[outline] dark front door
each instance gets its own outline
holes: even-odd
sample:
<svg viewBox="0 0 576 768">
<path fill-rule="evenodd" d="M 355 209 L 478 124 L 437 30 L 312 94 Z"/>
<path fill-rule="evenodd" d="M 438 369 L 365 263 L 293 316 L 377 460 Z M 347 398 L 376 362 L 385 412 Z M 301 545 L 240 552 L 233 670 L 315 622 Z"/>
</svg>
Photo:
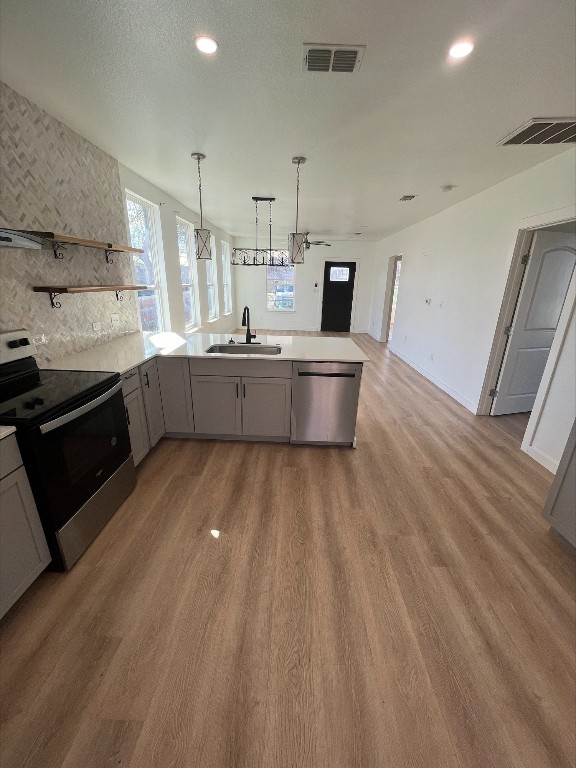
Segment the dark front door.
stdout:
<svg viewBox="0 0 576 768">
<path fill-rule="evenodd" d="M 321 331 L 350 332 L 353 295 L 356 266 L 355 262 L 330 262 L 325 263 Z"/>
</svg>

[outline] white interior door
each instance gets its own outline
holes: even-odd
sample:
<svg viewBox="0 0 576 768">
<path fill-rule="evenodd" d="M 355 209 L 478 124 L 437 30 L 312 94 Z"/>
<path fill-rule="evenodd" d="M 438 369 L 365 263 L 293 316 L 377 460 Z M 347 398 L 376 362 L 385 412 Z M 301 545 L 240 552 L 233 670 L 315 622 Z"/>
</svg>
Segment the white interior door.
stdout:
<svg viewBox="0 0 576 768">
<path fill-rule="evenodd" d="M 501 370 L 491 413 L 497 415 L 531 411 L 547 360 L 576 260 L 576 236 L 572 234 L 546 231 L 535 232 L 527 266 Z"/>
</svg>

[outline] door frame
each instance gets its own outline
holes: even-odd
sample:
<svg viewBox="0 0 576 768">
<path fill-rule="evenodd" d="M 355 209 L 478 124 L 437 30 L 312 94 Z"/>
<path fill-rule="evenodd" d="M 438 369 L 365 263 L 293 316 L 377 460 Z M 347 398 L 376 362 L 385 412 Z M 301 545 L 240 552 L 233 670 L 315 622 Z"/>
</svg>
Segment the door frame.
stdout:
<svg viewBox="0 0 576 768">
<path fill-rule="evenodd" d="M 334 257 L 327 256 L 322 258 L 321 265 L 321 269 L 319 285 L 319 297 L 317 315 L 316 331 L 320 331 L 322 318 L 323 300 L 324 280 L 325 268 L 326 262 L 335 262 L 353 263 L 356 265 L 355 274 L 355 279 L 353 293 L 351 315 L 350 333 L 356 332 L 356 322 L 355 324 L 356 314 L 357 296 L 361 259 L 356 258 Z"/>
<path fill-rule="evenodd" d="M 558 219 L 549 219 L 550 213 L 540 216 L 543 220 L 530 227 L 519 229 L 504 292 L 487 367 L 477 409 L 475 415 L 490 415 L 492 403 L 491 389 L 496 388 L 507 344 L 508 338 L 504 332 L 506 327 L 512 324 L 526 266 L 522 262 L 522 257 L 530 252 L 533 236 L 537 230 L 574 221 L 574 215 L 572 211 L 571 215 Z"/>
<path fill-rule="evenodd" d="M 384 341 L 388 343 L 390 334 L 390 325 L 392 313 L 393 299 L 395 285 L 398 267 L 398 264 L 402 262 L 402 254 L 396 254 L 390 258 L 390 267 L 391 269 L 390 278 L 387 285 L 386 296 L 385 301 L 387 302 L 385 331 L 384 336 Z"/>
</svg>

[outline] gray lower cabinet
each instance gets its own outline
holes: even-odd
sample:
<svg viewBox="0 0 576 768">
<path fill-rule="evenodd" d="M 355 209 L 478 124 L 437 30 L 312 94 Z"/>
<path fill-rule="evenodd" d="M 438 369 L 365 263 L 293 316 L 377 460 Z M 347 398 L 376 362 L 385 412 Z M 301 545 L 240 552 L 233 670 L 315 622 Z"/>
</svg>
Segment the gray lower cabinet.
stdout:
<svg viewBox="0 0 576 768">
<path fill-rule="evenodd" d="M 0 481 L 0 617 L 4 615 L 8 610 L 47 566 L 51 559 L 25 470 L 22 465 L 15 436 L 11 435 L 0 442 L 2 477 Z"/>
<path fill-rule="evenodd" d="M 196 434 L 229 436 L 240 435 L 254 437 L 288 438 L 290 434 L 291 380 L 280 378 L 201 375 L 191 375 L 191 380 Z"/>
<path fill-rule="evenodd" d="M 156 360 L 154 359 L 140 366 L 140 379 L 148 430 L 148 435 L 150 447 L 154 447 L 163 435 L 165 431 L 164 415 L 163 411 L 159 380 Z"/>
<path fill-rule="evenodd" d="M 135 466 L 141 462 L 148 452 L 150 448 L 144 403 L 141 389 L 139 387 L 129 394 L 124 396 L 124 402 L 126 413 L 134 463 Z"/>
<path fill-rule="evenodd" d="M 291 380 L 279 378 L 262 378 L 242 377 L 242 434 L 251 436 L 290 437 L 291 389 Z"/>
<path fill-rule="evenodd" d="M 194 430 L 194 422 L 192 406 L 192 399 L 188 358 L 161 358 L 156 360 L 166 434 L 192 434 Z"/>
</svg>

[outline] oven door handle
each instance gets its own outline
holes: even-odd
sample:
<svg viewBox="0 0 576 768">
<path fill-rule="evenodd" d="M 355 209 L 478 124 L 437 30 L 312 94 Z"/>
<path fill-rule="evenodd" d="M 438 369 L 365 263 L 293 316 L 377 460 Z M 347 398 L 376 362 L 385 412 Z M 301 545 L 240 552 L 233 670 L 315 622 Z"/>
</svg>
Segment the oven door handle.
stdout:
<svg viewBox="0 0 576 768">
<path fill-rule="evenodd" d="M 69 413 L 40 426 L 40 433 L 45 434 L 70 422 L 82 415 L 96 408 L 110 398 L 122 388 L 122 379 L 110 389 L 102 395 Z"/>
</svg>

